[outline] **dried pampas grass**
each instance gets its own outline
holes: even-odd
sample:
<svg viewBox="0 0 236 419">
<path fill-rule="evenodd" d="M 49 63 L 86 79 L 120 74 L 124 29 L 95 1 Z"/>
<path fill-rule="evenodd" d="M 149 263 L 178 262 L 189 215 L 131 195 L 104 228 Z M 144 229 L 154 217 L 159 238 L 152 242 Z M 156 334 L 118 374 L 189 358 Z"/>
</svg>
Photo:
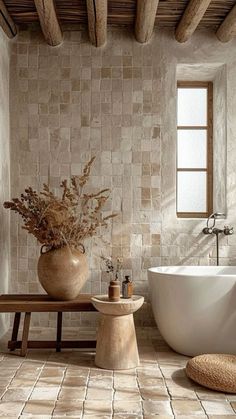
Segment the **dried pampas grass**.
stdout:
<svg viewBox="0 0 236 419">
<path fill-rule="evenodd" d="M 99 227 L 102 226 L 106 227 L 109 219 L 114 217 L 118 214 L 113 214 L 103 217 L 102 212 L 104 205 L 109 197 L 110 191 L 109 189 L 102 190 L 96 193 L 86 194 L 83 190 L 89 179 L 91 167 L 95 158 L 94 156 L 85 166 L 81 176 L 73 176 L 69 186 L 67 180 L 63 180 L 60 186 L 62 190 L 62 197 L 57 197 L 45 183 L 42 190 L 39 194 L 30 187 L 25 189 L 25 193 L 21 194 L 20 198 L 14 198 L 12 201 L 4 203 L 4 207 L 18 213 L 22 216 L 24 224 L 23 228 L 35 236 L 40 243 L 50 248 L 59 248 L 68 245 L 73 248 L 78 248 L 82 242 L 87 238 L 96 235 Z"/>
</svg>

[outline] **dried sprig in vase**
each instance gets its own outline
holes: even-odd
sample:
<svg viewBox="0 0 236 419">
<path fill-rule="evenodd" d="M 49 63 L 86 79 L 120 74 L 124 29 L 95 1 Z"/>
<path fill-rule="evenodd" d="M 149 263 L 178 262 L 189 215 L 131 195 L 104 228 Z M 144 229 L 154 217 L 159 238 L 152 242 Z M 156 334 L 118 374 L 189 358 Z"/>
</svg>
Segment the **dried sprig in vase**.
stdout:
<svg viewBox="0 0 236 419">
<path fill-rule="evenodd" d="M 116 276 L 111 278 L 108 289 L 108 299 L 111 301 L 119 301 L 120 299 L 120 286 L 119 275 L 122 268 L 122 258 L 117 257 L 115 261 L 111 259 L 101 256 L 101 258 L 104 262 L 106 267 L 106 272 L 114 274 Z"/>
<path fill-rule="evenodd" d="M 44 184 L 43 191 L 38 193 L 30 187 L 25 190 L 20 197 L 4 203 L 4 207 L 16 212 L 22 216 L 24 224 L 23 228 L 36 237 L 38 241 L 42 244 L 41 253 L 38 264 L 38 274 L 40 282 L 48 294 L 57 299 L 73 299 L 77 297 L 81 289 L 88 277 L 88 268 L 87 259 L 85 253 L 84 240 L 97 234 L 98 230 L 101 226 L 106 227 L 110 218 L 116 217 L 116 214 L 111 214 L 107 216 L 103 217 L 102 212 L 104 205 L 109 197 L 110 189 L 105 189 L 95 193 L 88 193 L 84 192 L 84 188 L 89 179 L 91 167 L 96 157 L 93 157 L 85 166 L 81 176 L 72 176 L 69 186 L 67 180 L 63 180 L 60 186 L 62 191 L 60 198 L 50 190 L 49 186 Z"/>
</svg>

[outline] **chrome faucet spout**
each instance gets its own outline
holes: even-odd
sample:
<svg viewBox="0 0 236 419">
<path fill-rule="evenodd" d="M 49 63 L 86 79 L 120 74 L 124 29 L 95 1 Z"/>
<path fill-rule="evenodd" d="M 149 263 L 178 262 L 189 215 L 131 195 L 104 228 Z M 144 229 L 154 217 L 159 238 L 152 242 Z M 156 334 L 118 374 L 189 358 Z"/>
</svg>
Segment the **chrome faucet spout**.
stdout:
<svg viewBox="0 0 236 419">
<path fill-rule="evenodd" d="M 203 234 L 214 234 L 216 237 L 216 250 L 217 258 L 216 256 L 217 262 L 217 267 L 219 264 L 219 234 L 224 233 L 224 235 L 232 235 L 234 232 L 233 227 L 225 226 L 224 225 L 224 229 L 222 229 L 215 227 L 216 221 L 216 219 L 220 218 L 225 217 L 225 214 L 223 213 L 217 213 L 217 212 L 210 215 L 207 220 L 207 224 L 205 228 L 202 229 Z M 213 220 L 212 225 L 208 225 L 210 224 L 210 220 Z"/>
</svg>

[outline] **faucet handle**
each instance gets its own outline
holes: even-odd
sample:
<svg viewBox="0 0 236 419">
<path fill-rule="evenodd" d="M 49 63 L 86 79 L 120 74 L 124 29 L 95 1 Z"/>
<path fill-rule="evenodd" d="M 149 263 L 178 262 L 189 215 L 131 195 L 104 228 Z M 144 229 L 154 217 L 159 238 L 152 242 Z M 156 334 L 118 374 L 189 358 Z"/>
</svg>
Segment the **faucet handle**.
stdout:
<svg viewBox="0 0 236 419">
<path fill-rule="evenodd" d="M 212 234 L 213 230 L 212 228 L 206 227 L 204 228 L 203 228 L 202 232 L 205 234 Z"/>
<path fill-rule="evenodd" d="M 234 228 L 233 227 L 225 226 L 224 227 L 224 234 L 227 235 L 232 235 L 234 232 Z"/>
</svg>

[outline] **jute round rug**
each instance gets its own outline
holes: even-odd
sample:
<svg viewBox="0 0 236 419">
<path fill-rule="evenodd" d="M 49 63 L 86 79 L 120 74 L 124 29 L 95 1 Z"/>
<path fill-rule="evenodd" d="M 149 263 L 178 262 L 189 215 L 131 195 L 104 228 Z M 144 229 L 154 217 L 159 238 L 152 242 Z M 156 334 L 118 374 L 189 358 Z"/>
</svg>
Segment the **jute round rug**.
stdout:
<svg viewBox="0 0 236 419">
<path fill-rule="evenodd" d="M 197 356 L 188 361 L 186 368 L 186 372 L 187 376 L 199 384 L 208 388 L 219 391 L 229 393 L 236 393 L 236 355 L 212 354 L 206 354 Z"/>
</svg>

